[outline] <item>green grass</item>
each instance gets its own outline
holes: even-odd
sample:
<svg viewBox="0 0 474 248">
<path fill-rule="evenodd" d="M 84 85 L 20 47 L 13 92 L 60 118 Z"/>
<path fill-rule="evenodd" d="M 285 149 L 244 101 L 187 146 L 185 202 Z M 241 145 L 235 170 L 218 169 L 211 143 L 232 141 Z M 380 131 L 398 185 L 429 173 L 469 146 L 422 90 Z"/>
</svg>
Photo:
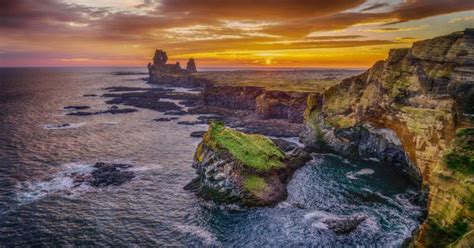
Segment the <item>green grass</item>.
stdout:
<svg viewBox="0 0 474 248">
<path fill-rule="evenodd" d="M 246 166 L 254 169 L 260 172 L 265 172 L 273 169 L 282 168 L 285 166 L 283 162 L 285 154 L 268 138 L 261 135 L 249 134 L 245 134 L 241 132 L 227 128 L 225 128 L 224 124 L 220 122 L 212 122 L 210 125 L 209 130 L 205 137 L 205 142 L 213 147 L 220 149 L 224 149 L 230 153 L 235 158 L 241 162 Z"/>
<path fill-rule="evenodd" d="M 251 176 L 246 177 L 244 183 L 244 188 L 248 191 L 253 193 L 258 194 L 262 192 L 267 188 L 267 184 L 263 178 L 255 175 L 251 175 Z"/>
</svg>

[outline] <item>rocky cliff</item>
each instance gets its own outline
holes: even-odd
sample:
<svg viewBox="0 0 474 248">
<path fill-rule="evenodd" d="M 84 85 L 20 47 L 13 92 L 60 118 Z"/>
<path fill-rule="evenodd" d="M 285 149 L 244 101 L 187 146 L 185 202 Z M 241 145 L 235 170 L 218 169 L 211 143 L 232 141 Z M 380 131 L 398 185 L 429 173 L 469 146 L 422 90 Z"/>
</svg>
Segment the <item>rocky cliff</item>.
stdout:
<svg viewBox="0 0 474 248">
<path fill-rule="evenodd" d="M 285 185 L 294 171 L 310 159 L 310 156 L 301 149 L 281 141 L 274 141 L 264 136 L 252 134 L 245 134 L 235 130 L 224 127 L 223 123 L 217 122 L 211 122 L 207 131 L 197 149 L 193 166 L 197 170 L 198 178 L 188 185 L 187 189 L 194 189 L 200 196 L 220 202 L 241 204 L 248 206 L 260 206 L 271 205 L 286 199 L 287 193 Z"/>
<path fill-rule="evenodd" d="M 276 91 L 268 90 L 262 87 L 240 86 L 235 87 L 229 86 L 220 86 L 209 82 L 203 90 L 203 101 L 206 105 L 221 108 L 237 110 L 250 110 L 256 114 L 259 119 L 283 119 L 293 123 L 303 123 L 306 100 L 309 94 L 302 92 L 294 92 Z"/>
<path fill-rule="evenodd" d="M 414 43 L 412 48 L 391 50 L 386 61 L 379 61 L 370 69 L 361 75 L 349 78 L 330 88 L 322 94 L 308 97 L 305 115 L 306 130 L 300 135 L 306 146 L 314 151 L 330 151 L 354 158 L 362 158 L 373 157 L 392 166 L 398 166 L 414 179 L 420 181 L 425 189 L 429 190 L 428 203 L 428 216 L 412 242 L 412 246 L 439 247 L 454 245 L 465 247 L 473 247 L 474 233 L 474 96 L 474 29 L 468 29 L 464 31 Z"/>
</svg>

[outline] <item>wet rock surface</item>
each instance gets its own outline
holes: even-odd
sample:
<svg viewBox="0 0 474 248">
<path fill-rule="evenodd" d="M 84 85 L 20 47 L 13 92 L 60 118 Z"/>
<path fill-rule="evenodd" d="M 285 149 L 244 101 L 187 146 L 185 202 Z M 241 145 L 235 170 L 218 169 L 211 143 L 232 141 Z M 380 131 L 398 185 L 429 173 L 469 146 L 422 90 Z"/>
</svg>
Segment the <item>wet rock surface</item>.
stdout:
<svg viewBox="0 0 474 248">
<path fill-rule="evenodd" d="M 69 110 L 83 110 L 91 108 L 88 106 L 84 106 L 80 105 L 78 106 L 68 106 L 64 107 L 64 109 Z"/>
<path fill-rule="evenodd" d="M 179 119 L 178 117 L 172 117 L 168 118 L 160 118 L 154 119 L 154 121 L 159 122 L 167 122 Z"/>
<path fill-rule="evenodd" d="M 70 175 L 73 179 L 73 182 L 76 188 L 82 184 L 86 184 L 95 187 L 119 186 L 129 181 L 135 177 L 135 172 L 126 170 L 133 167 L 133 165 L 127 164 L 120 164 L 97 162 L 93 167 L 93 171 L 89 174 L 74 173 Z"/>
<path fill-rule="evenodd" d="M 151 88 L 141 88 L 119 87 L 111 87 L 106 89 L 112 92 L 125 92 L 123 93 L 111 93 L 103 94 L 102 97 L 113 98 L 105 102 L 108 104 L 121 104 L 164 112 L 171 111 L 180 111 L 183 109 L 175 103 L 168 100 L 185 100 L 185 104 L 189 106 L 196 106 L 200 100 L 199 96 L 195 94 L 175 92 L 171 89 Z"/>
<path fill-rule="evenodd" d="M 195 131 L 191 133 L 190 136 L 190 137 L 201 138 L 203 137 L 206 132 L 207 131 Z"/>
<path fill-rule="evenodd" d="M 113 105 L 108 110 L 92 112 L 88 112 L 82 111 L 67 113 L 67 115 L 78 116 L 88 116 L 106 114 L 123 114 L 136 112 L 139 110 L 132 108 L 122 108 L 122 109 L 117 106 Z"/>
<path fill-rule="evenodd" d="M 360 214 L 356 214 L 354 215 L 341 217 L 327 218 L 322 221 L 323 223 L 327 225 L 327 227 L 333 231 L 337 234 L 341 235 L 342 234 L 347 234 L 353 231 L 364 221 L 368 218 L 366 215 Z"/>
</svg>

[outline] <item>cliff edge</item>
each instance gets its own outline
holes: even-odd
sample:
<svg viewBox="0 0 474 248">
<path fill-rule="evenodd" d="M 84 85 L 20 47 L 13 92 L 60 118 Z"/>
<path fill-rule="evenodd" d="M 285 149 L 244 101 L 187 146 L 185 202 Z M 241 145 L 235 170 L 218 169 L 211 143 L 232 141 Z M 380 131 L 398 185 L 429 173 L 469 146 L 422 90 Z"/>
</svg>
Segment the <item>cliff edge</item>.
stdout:
<svg viewBox="0 0 474 248">
<path fill-rule="evenodd" d="M 378 62 L 365 73 L 345 80 L 322 93 L 308 97 L 305 118 L 306 128 L 301 137 L 307 147 L 314 151 L 330 151 L 354 158 L 362 158 L 373 157 L 394 166 L 398 166 L 429 191 L 428 200 L 428 216 L 411 244 L 416 247 L 442 247 L 447 246 L 474 247 L 474 90 L 474 28 L 452 34 L 414 43 L 411 49 L 392 49 L 387 60 Z"/>
</svg>

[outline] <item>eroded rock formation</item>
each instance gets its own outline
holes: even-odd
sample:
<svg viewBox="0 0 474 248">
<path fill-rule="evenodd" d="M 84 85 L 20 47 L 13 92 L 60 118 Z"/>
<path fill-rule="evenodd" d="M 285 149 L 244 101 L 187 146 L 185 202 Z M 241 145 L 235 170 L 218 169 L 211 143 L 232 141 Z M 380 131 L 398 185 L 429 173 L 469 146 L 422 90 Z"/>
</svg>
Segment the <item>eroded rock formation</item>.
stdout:
<svg viewBox="0 0 474 248">
<path fill-rule="evenodd" d="M 195 62 L 193 58 L 190 58 L 188 62 L 187 63 L 186 70 L 191 73 L 193 73 L 197 72 L 197 68 Z"/>
<path fill-rule="evenodd" d="M 168 60 L 168 57 L 165 51 L 161 50 L 156 50 L 153 59 L 153 63 L 148 63 L 149 79 L 151 81 L 168 81 L 174 78 L 179 78 L 186 74 L 193 73 L 197 72 L 197 70 L 194 59 L 190 59 L 187 63 L 186 69 L 182 69 L 179 62 L 177 62 L 174 64 L 167 64 Z"/>
<path fill-rule="evenodd" d="M 400 166 L 415 178 L 419 177 L 425 189 L 429 189 L 428 204 L 428 217 L 412 242 L 412 246 L 441 247 L 458 244 L 473 246 L 474 226 L 474 121 L 474 29 L 469 29 L 465 31 L 414 43 L 413 48 L 391 50 L 387 61 L 379 61 L 365 73 L 345 80 L 321 94 L 309 97 L 305 114 L 306 130 L 301 136 L 306 145 L 316 151 L 327 150 L 348 156 L 357 158 L 370 156 Z"/>
<path fill-rule="evenodd" d="M 212 122 L 197 149 L 193 166 L 197 170 L 198 178 L 186 187 L 195 190 L 200 196 L 220 202 L 241 204 L 248 206 L 262 206 L 274 204 L 286 199 L 287 193 L 285 185 L 294 171 L 310 159 L 309 155 L 300 148 L 288 144 L 281 141 L 276 144 L 266 136 L 246 134 L 224 127 L 223 123 L 217 122 Z"/>
</svg>

